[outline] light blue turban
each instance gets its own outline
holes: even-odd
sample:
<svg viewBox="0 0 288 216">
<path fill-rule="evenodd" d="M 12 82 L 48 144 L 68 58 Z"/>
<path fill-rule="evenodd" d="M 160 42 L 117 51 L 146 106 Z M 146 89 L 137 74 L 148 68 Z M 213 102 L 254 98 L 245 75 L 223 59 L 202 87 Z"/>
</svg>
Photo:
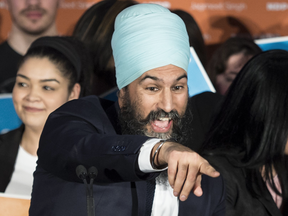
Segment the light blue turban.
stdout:
<svg viewBox="0 0 288 216">
<path fill-rule="evenodd" d="M 118 14 L 115 21 L 115 30 L 112 39 L 112 47 L 116 70 L 116 76 L 118 88 L 120 89 L 126 86 L 138 78 L 144 73 L 149 70 L 164 66 L 171 64 L 182 68 L 187 72 L 190 54 L 189 44 L 189 40 L 185 25 L 181 18 L 167 9 L 157 4 L 138 4 L 127 8 Z"/>
</svg>

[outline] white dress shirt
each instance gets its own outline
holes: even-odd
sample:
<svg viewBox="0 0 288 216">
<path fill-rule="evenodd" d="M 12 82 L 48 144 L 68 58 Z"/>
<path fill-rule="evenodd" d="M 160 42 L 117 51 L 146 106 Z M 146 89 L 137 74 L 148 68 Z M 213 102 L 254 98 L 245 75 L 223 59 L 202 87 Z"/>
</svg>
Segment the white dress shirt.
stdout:
<svg viewBox="0 0 288 216">
<path fill-rule="evenodd" d="M 179 202 L 178 197 L 173 196 L 173 190 L 168 181 L 166 172 L 167 168 L 164 168 L 162 173 L 156 178 L 156 185 L 153 203 L 151 216 L 177 216 L 178 214 L 178 210 Z M 138 161 L 139 167 L 142 172 L 146 173 L 157 172 L 162 171 L 158 169 L 153 169 L 151 165 L 150 158 L 151 152 L 153 148 L 160 140 L 161 139 L 150 139 L 144 143 L 140 150 Z"/>
</svg>

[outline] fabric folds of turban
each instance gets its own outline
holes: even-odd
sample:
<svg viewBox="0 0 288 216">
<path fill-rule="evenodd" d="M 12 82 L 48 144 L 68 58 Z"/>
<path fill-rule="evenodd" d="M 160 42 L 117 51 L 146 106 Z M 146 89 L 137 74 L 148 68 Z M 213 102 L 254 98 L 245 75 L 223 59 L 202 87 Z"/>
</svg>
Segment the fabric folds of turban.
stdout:
<svg viewBox="0 0 288 216">
<path fill-rule="evenodd" d="M 138 4 L 125 9 L 120 13 L 118 15 L 115 21 L 115 30 L 112 39 L 112 47 L 116 70 L 116 76 L 118 88 L 120 89 L 126 86 L 138 78 L 144 73 L 149 70 L 164 66 L 171 64 L 182 68 L 187 72 L 190 54 L 189 47 L 189 40 L 185 25 L 181 18 L 171 12 L 167 9 L 157 4 Z"/>
</svg>

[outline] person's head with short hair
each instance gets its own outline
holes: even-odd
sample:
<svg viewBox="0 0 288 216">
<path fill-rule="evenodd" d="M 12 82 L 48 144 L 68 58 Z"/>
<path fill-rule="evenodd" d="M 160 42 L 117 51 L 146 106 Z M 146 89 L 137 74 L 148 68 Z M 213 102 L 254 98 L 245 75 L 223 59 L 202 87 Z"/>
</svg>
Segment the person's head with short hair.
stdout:
<svg viewBox="0 0 288 216">
<path fill-rule="evenodd" d="M 171 12 L 177 14 L 184 22 L 186 26 L 188 35 L 189 35 L 189 40 L 190 46 L 194 48 L 196 53 L 198 56 L 204 68 L 206 67 L 206 61 L 207 57 L 206 52 L 206 47 L 201 30 L 193 16 L 187 12 L 183 10 L 177 9 L 173 10 L 171 10 Z"/>
<path fill-rule="evenodd" d="M 257 177 L 266 179 L 273 185 L 273 176 L 277 173 L 280 180 L 283 196 L 287 198 L 288 194 L 287 181 L 287 168 L 284 162 L 288 154 L 288 56 L 288 52 L 283 50 L 271 50 L 259 54 L 252 58 L 241 70 L 232 84 L 220 111 L 211 127 L 208 140 L 205 142 L 209 145 L 204 145 L 204 149 L 218 149 L 218 154 L 223 154 L 232 158 L 231 163 L 237 167 L 248 169 L 251 175 L 247 180 L 250 182 L 254 181 Z"/>
<path fill-rule="evenodd" d="M 241 69 L 247 62 L 251 58 L 262 51 L 258 45 L 251 38 L 241 37 L 232 37 L 223 43 L 213 54 L 207 66 L 207 72 L 217 92 L 223 95 L 225 95 L 229 88 L 229 87 Z"/>
<path fill-rule="evenodd" d="M 120 90 L 118 102 L 121 110 L 120 117 L 121 129 L 124 134 L 140 134 L 163 139 L 174 138 L 178 139 L 182 130 L 182 120 L 185 115 L 188 101 L 187 71 L 190 57 L 189 40 L 185 25 L 181 18 L 160 5 L 152 4 L 138 4 L 125 9 L 117 17 L 115 23 L 115 31 L 112 38 L 112 44 L 113 54 L 115 62 L 117 85 Z"/>
<path fill-rule="evenodd" d="M 93 68 L 89 53 L 81 42 L 74 38 L 70 37 L 63 37 L 55 36 L 53 37 L 42 37 L 34 41 L 23 58 L 16 76 L 16 81 L 12 95 L 14 105 L 16 112 L 25 125 L 42 129 L 47 118 L 50 113 L 63 104 L 68 101 L 74 99 L 90 94 L 91 83 L 91 79 Z"/>
<path fill-rule="evenodd" d="M 122 10 L 130 6 L 137 4 L 135 1 L 129 0 L 103 0 L 96 3 L 89 8 L 81 17 L 77 23 L 73 32 L 73 36 L 84 42 L 83 43 L 87 46 L 90 51 L 92 55 L 94 66 L 94 71 L 95 77 L 93 83 L 93 94 L 100 95 L 113 88 L 116 87 L 115 68 L 114 61 L 112 53 L 111 43 L 112 35 L 114 31 L 114 25 L 116 17 Z"/>
<path fill-rule="evenodd" d="M 54 36 L 58 35 L 56 24 L 56 17 L 58 8 L 61 0 L 24 0 L 6 0 L 10 14 L 12 22 L 12 26 L 7 38 L 7 42 L 8 44 L 14 52 L 18 53 L 18 55 L 23 56 L 27 51 L 33 41 L 40 37 L 47 36 Z M 11 71 L 11 73 L 15 73 L 15 71 Z"/>
<path fill-rule="evenodd" d="M 6 0 L 10 14 L 12 22 L 13 28 L 17 28 L 19 31 L 23 31 L 27 34 L 36 35 L 40 35 L 42 34 L 54 25 L 55 25 L 55 21 L 60 0 L 36 0 L 38 1 L 32 0 Z"/>
</svg>

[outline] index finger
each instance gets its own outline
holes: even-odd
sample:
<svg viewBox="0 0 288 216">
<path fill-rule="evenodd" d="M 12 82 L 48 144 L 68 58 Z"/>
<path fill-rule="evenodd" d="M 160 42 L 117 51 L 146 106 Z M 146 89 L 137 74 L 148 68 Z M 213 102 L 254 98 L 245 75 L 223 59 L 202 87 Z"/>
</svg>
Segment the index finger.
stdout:
<svg viewBox="0 0 288 216">
<path fill-rule="evenodd" d="M 214 178 L 220 176 L 220 173 L 214 169 L 215 168 L 211 166 L 208 161 L 205 160 L 200 166 L 199 172 L 202 174 L 204 174 Z"/>
</svg>

